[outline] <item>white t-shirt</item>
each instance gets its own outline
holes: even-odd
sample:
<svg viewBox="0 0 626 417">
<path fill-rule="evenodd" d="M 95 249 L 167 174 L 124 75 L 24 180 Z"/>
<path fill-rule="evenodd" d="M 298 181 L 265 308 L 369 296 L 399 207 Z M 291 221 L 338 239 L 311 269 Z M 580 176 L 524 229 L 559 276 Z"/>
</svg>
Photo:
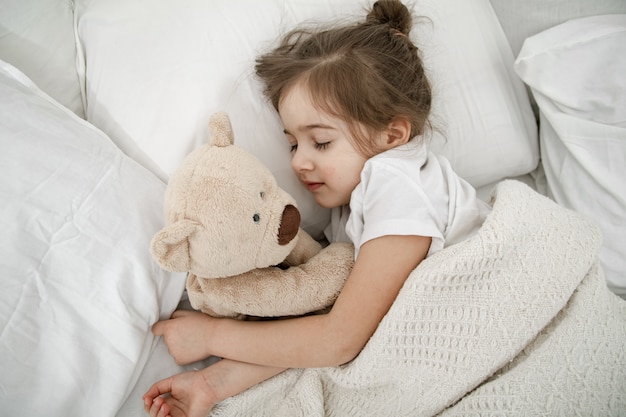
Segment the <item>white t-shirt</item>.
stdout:
<svg viewBox="0 0 626 417">
<path fill-rule="evenodd" d="M 414 235 L 432 237 L 432 242 L 427 256 L 448 246 L 466 239 L 479 229 L 491 208 L 488 204 L 477 198 L 474 188 L 454 172 L 447 159 L 428 151 L 427 146 L 415 139 L 406 144 L 381 153 L 369 159 L 365 164 L 361 174 L 361 181 L 352 193 L 349 206 L 334 208 L 331 212 L 331 222 L 324 232 L 330 242 L 347 241 L 355 244 L 355 259 L 362 244 L 372 239 L 387 235 Z"/>
</svg>

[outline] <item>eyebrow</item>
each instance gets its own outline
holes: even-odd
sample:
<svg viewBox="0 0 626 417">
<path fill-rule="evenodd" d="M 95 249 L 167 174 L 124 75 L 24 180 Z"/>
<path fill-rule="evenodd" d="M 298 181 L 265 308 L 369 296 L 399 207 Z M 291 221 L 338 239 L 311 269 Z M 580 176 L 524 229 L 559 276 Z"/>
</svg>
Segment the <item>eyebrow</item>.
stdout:
<svg viewBox="0 0 626 417">
<path fill-rule="evenodd" d="M 311 124 L 299 128 L 296 130 L 301 131 L 309 131 L 315 129 L 321 129 L 334 130 L 335 128 L 331 126 L 323 124 Z M 286 134 L 292 135 L 293 136 L 291 132 L 289 132 L 286 128 L 282 131 Z"/>
</svg>

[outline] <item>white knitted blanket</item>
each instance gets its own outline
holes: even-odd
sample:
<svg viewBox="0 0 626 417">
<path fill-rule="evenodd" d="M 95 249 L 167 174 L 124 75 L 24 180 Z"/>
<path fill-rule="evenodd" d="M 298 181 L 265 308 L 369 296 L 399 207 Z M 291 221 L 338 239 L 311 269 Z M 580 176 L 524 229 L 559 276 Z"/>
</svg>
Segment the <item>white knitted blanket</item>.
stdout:
<svg viewBox="0 0 626 417">
<path fill-rule="evenodd" d="M 428 258 L 412 273 L 391 309 L 359 356 L 348 364 L 340 367 L 313 369 L 291 369 L 217 406 L 211 416 L 394 416 L 575 416 L 626 416 L 626 302 L 609 292 L 596 262 L 601 236 L 595 225 L 571 211 L 562 208 L 519 182 L 505 180 L 493 190 L 494 208 L 478 234 L 466 241 L 448 248 Z"/>
</svg>

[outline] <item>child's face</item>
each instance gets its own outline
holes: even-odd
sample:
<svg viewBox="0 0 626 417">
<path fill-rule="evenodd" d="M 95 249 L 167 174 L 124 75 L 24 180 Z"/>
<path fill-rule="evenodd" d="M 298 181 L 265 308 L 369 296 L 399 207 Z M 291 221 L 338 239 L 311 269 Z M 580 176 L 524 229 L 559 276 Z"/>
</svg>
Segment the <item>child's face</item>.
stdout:
<svg viewBox="0 0 626 417">
<path fill-rule="evenodd" d="M 307 88 L 301 83 L 297 83 L 283 95 L 279 104 L 279 113 L 284 125 L 286 137 L 292 147 L 292 168 L 301 182 L 312 194 L 319 205 L 329 208 L 341 206 L 349 203 L 351 194 L 360 181 L 360 174 L 366 160 L 352 145 L 350 130 L 344 121 L 317 108 L 312 101 Z"/>
</svg>

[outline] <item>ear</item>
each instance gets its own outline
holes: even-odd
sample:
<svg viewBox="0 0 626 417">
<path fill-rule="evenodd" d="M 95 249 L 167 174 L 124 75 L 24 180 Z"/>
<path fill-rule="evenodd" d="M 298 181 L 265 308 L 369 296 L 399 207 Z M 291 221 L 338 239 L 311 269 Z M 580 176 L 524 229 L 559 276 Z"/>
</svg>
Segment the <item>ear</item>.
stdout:
<svg viewBox="0 0 626 417">
<path fill-rule="evenodd" d="M 406 117 L 398 116 L 393 119 L 383 133 L 384 147 L 388 149 L 407 143 L 411 138 L 411 123 Z"/>
<path fill-rule="evenodd" d="M 228 114 L 224 112 L 217 112 L 211 116 L 209 123 L 209 127 L 211 134 L 211 142 L 214 146 L 225 147 L 234 144 L 234 136 L 233 131 Z"/>
<path fill-rule="evenodd" d="M 185 219 L 174 223 L 161 230 L 152 239 L 150 249 L 152 256 L 157 263 L 164 269 L 175 272 L 189 272 L 191 261 L 189 251 L 189 247 L 188 238 L 196 231 L 202 227 L 200 224 L 194 221 Z"/>
</svg>

